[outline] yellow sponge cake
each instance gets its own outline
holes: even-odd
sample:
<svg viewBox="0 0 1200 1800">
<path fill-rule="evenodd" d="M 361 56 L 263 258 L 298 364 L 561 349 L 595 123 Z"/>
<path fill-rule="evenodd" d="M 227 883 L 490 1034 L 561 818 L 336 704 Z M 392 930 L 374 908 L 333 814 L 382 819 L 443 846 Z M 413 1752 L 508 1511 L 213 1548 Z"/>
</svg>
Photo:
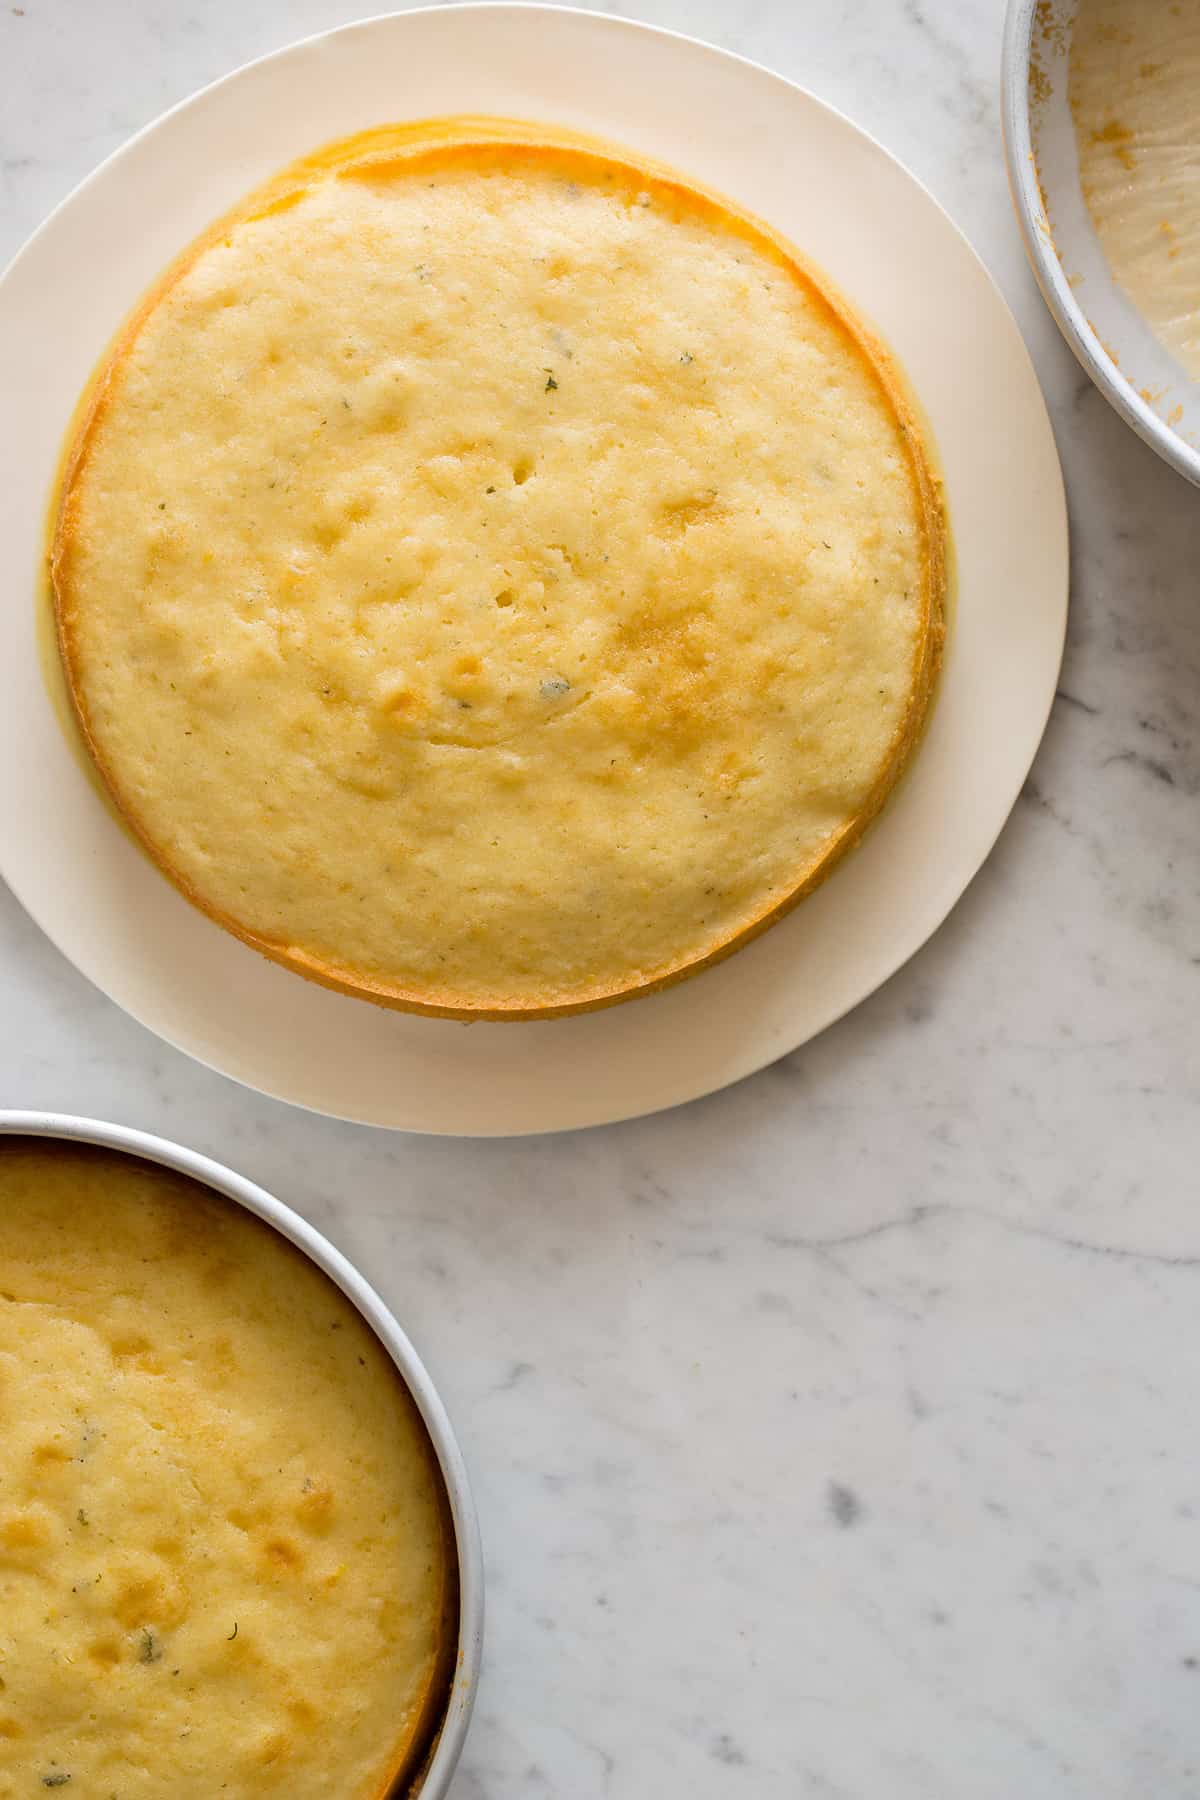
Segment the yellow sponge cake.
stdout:
<svg viewBox="0 0 1200 1800">
<path fill-rule="evenodd" d="M 67 461 L 52 561 L 60 639 L 78 719 L 119 808 L 152 857 L 193 902 L 267 956 L 343 991 L 416 1011 L 521 1019 L 570 1012 L 644 993 L 727 954 L 805 895 L 860 836 L 897 780 L 922 726 L 942 646 L 944 569 L 941 503 L 919 427 L 890 358 L 839 296 L 768 228 L 667 171 L 567 134 L 483 119 L 369 132 L 288 169 L 185 254 L 140 308 L 107 357 Z"/>
<path fill-rule="evenodd" d="M 384 1800 L 421 1763 L 441 1718 L 456 1649 L 454 1540 L 439 1470 L 415 1406 L 386 1352 L 349 1301 L 312 1263 L 256 1218 L 183 1178 L 108 1151 L 0 1137 L 0 1798 L 22 1800 L 51 1788 L 92 1800 L 258 1800 Z"/>
</svg>

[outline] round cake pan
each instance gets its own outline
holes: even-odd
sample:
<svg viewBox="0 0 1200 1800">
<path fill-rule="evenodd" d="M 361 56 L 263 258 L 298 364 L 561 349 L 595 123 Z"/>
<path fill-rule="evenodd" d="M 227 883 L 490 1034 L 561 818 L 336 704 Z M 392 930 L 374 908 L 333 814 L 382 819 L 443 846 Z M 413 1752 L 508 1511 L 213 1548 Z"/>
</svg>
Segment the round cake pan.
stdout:
<svg viewBox="0 0 1200 1800">
<path fill-rule="evenodd" d="M 483 1617 L 483 1577 L 480 1538 L 465 1465 L 442 1402 L 407 1336 L 373 1289 L 341 1253 L 300 1216 L 257 1185 L 207 1157 L 137 1129 L 72 1116 L 32 1111 L 0 1111 L 0 1133 L 95 1145 L 153 1162 L 193 1179 L 258 1216 L 298 1248 L 347 1296 L 384 1346 L 405 1381 L 426 1426 L 444 1480 L 455 1532 L 460 1599 L 458 1645 L 454 1675 L 437 1741 L 421 1774 L 391 1800 L 445 1800 L 458 1761 L 470 1719 L 481 1660 Z"/>
<path fill-rule="evenodd" d="M 1090 220 L 1081 189 L 1075 135 L 1068 95 L 1070 43 L 1079 0 L 1009 0 L 1004 40 L 1002 113 L 1008 174 L 1014 205 L 1032 268 L 1048 306 L 1077 359 L 1117 412 L 1165 461 L 1192 482 L 1200 485 L 1200 385 L 1189 379 L 1115 281 Z"/>
</svg>

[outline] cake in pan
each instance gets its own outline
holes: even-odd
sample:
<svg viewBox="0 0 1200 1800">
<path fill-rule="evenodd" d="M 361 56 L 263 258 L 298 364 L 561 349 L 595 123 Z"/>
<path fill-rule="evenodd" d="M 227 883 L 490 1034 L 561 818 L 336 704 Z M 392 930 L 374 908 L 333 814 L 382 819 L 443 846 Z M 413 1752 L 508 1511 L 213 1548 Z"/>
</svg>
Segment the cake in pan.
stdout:
<svg viewBox="0 0 1200 1800">
<path fill-rule="evenodd" d="M 193 1181 L 110 1151 L 15 1137 L 0 1139 L 0 1798 L 16 1800 L 52 1788 L 98 1800 L 247 1800 L 271 1793 L 292 1800 L 397 1800 L 425 1758 L 445 1710 L 457 1644 L 456 1550 L 443 1482 L 422 1422 L 395 1365 L 355 1308 L 320 1270 L 267 1225 Z"/>
</svg>

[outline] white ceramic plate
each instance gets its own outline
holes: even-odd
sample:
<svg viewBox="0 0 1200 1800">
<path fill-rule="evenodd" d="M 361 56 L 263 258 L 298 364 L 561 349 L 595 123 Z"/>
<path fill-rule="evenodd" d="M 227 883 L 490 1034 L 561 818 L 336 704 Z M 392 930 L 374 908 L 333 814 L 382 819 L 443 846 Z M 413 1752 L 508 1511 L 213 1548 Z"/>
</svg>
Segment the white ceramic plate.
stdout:
<svg viewBox="0 0 1200 1800">
<path fill-rule="evenodd" d="M 1159 455 L 1193 483 L 1200 485 L 1200 388 L 1154 334 L 1146 320 L 1115 280 L 1090 218 L 1081 187 L 1076 135 L 1068 98 L 1070 46 L 1078 0 L 1009 0 L 1004 53 L 1003 114 L 1007 162 L 1014 204 L 1034 274 L 1069 346 L 1110 404 Z"/>
<path fill-rule="evenodd" d="M 1065 505 L 1055 446 L 1036 378 L 1013 320 L 977 258 L 927 192 L 875 142 L 826 105 L 767 71 L 696 42 L 605 16 L 508 4 L 442 8 L 380 18 L 302 43 L 243 69 L 164 116 L 108 161 L 61 206 L 18 257 L 0 288 L 0 544 L 5 655 L 0 660 L 0 867 L 18 898 L 76 966 L 134 1017 L 193 1056 L 251 1086 L 323 1112 L 384 1126 L 443 1133 L 508 1134 L 577 1127 L 650 1112 L 720 1088 L 800 1045 L 865 997 L 923 944 L 970 882 L 998 835 L 1033 759 L 1052 700 L 1064 637 L 1068 575 Z M 118 322 L 173 253 L 256 182 L 318 143 L 384 121 L 459 111 L 546 118 L 616 139 L 669 162 L 765 216 L 829 272 L 899 354 L 924 404 L 940 447 L 958 556 L 959 598 L 940 700 L 913 771 L 863 847 L 798 911 L 727 962 L 663 994 L 590 1015 L 540 1023 L 463 1025 L 392 1013 L 324 991 L 259 958 L 186 904 L 115 826 L 63 737 L 39 669 L 33 598 L 47 495 L 75 398 Z"/>
</svg>

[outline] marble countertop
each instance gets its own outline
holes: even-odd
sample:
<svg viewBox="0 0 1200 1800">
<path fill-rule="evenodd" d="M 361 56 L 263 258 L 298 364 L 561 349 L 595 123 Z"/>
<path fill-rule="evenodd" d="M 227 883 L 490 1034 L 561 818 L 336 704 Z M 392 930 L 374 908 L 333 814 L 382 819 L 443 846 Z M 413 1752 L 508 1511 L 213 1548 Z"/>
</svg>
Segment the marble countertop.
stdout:
<svg viewBox="0 0 1200 1800">
<path fill-rule="evenodd" d="M 411 1332 L 454 1416 L 478 1491 L 490 1585 L 486 1674 L 453 1800 L 729 1800 L 1184 1800 L 1200 1791 L 1200 1183 L 1200 1078 L 1195 1021 L 1200 985 L 1200 498 L 1120 424 L 1061 344 L 1026 268 L 1006 193 L 998 118 L 1001 0 L 633 0 L 632 11 L 768 62 L 862 121 L 917 172 L 967 231 L 1015 309 L 1050 401 L 1066 471 L 1075 544 L 1072 623 L 1061 692 L 1027 790 L 985 871 L 925 952 L 841 1025 L 750 1082 L 669 1115 L 565 1138 L 483 1143 L 409 1138 L 334 1124 L 248 1093 L 164 1047 L 89 988 L 0 890 L 0 1096 L 5 1104 L 88 1112 L 156 1130 L 225 1159 L 301 1209 L 366 1270 Z M 370 9 L 360 0 L 0 0 L 0 262 L 92 166 L 155 113 L 247 58 Z"/>
</svg>

